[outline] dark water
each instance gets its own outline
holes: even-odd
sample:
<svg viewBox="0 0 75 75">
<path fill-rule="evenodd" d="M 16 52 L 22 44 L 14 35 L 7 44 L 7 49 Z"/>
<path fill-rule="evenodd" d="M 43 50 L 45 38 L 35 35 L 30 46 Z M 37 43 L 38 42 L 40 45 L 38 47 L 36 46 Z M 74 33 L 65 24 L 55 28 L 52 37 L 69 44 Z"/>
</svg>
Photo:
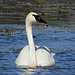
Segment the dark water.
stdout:
<svg viewBox="0 0 75 75">
<path fill-rule="evenodd" d="M 61 4 L 66 6 L 66 10 L 62 5 L 61 11 L 59 7 L 54 7 L 52 4 L 52 7 L 44 7 L 41 9 L 35 0 L 34 2 L 30 0 L 28 1 L 21 0 L 17 1 L 18 0 L 12 1 L 13 0 L 8 1 L 4 0 L 0 0 L 0 34 L 0 75 L 68 75 L 74 75 L 75 73 L 75 12 L 74 1 L 72 1 L 72 4 L 68 4 L 68 5 L 64 3 Z M 51 67 L 47 67 L 43 68 L 41 67 L 33 69 L 26 68 L 22 69 L 17 67 L 16 66 L 14 63 L 16 58 L 18 55 L 20 51 L 19 50 L 28 44 L 25 28 L 24 23 L 25 16 L 26 16 L 29 11 L 35 11 L 39 13 L 48 23 L 49 25 L 49 27 L 44 27 L 44 24 L 34 24 L 33 27 L 33 35 L 37 37 L 35 39 L 34 37 L 35 44 L 41 46 L 39 45 L 44 45 L 48 47 L 51 51 L 52 52 L 56 53 L 56 55 L 54 56 L 56 64 L 55 66 Z M 42 15 L 43 12 L 46 15 Z M 8 33 L 13 33 L 12 35 Z M 34 7 L 35 5 L 35 8 L 31 8 Z M 7 33 L 7 35 L 4 34 Z M 7 30 L 6 32 L 4 31 Z"/>
</svg>

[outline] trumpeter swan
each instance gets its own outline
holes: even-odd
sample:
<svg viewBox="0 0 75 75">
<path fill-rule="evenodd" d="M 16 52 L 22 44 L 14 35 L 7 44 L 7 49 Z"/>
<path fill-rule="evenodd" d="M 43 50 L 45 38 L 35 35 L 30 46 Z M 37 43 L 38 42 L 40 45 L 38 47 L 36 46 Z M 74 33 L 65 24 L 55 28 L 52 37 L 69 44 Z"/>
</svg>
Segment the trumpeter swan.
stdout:
<svg viewBox="0 0 75 75">
<path fill-rule="evenodd" d="M 30 67 L 43 66 L 41 67 L 47 66 L 51 66 L 55 64 L 54 58 L 52 57 L 56 54 L 52 53 L 50 53 L 50 51 L 47 47 L 43 46 L 45 47 L 35 46 L 34 43 L 32 32 L 32 25 L 35 21 L 36 22 L 48 23 L 44 21 L 37 13 L 31 12 L 27 15 L 25 22 L 26 20 L 26 30 L 28 39 L 29 45 L 24 47 L 21 51 L 15 62 L 15 63 L 17 66 L 28 67 L 26 66 Z"/>
</svg>

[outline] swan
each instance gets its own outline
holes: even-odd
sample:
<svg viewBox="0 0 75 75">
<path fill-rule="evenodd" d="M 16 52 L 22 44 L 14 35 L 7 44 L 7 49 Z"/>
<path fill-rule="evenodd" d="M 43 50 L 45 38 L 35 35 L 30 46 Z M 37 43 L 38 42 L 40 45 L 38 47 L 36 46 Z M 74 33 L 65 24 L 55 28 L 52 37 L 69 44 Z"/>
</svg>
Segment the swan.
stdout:
<svg viewBox="0 0 75 75">
<path fill-rule="evenodd" d="M 34 12 L 30 12 L 27 16 L 25 20 L 26 24 L 26 31 L 29 45 L 25 46 L 20 52 L 20 53 L 15 62 L 16 65 L 22 67 L 36 67 L 40 66 L 43 67 L 47 66 L 51 66 L 55 65 L 55 61 L 53 57 L 55 54 L 56 53 L 50 53 L 50 50 L 45 46 L 41 47 L 39 46 L 35 46 L 34 43 L 32 32 L 32 24 L 36 22 L 46 23 L 47 25 L 47 22 L 42 19 L 38 14 Z"/>
</svg>

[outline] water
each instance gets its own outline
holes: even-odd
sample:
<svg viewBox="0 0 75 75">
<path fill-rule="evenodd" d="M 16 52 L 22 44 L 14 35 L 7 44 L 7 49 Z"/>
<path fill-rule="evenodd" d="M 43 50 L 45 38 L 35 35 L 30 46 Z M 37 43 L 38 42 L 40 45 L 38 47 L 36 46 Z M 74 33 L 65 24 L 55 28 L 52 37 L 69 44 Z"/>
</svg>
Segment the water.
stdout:
<svg viewBox="0 0 75 75">
<path fill-rule="evenodd" d="M 50 27 L 46 28 L 44 26 L 38 27 L 40 26 L 33 26 L 33 32 L 36 37 L 37 38 L 34 38 L 36 46 L 37 45 L 44 45 L 48 47 L 52 52 L 56 53 L 56 55 L 54 56 L 56 64 L 55 66 L 51 67 L 47 67 L 43 68 L 41 67 L 33 69 L 23 69 L 17 68 L 15 64 L 14 65 L 15 60 L 19 53 L 19 51 L 17 49 L 20 47 L 21 48 L 28 44 L 27 41 L 26 33 L 25 33 L 24 29 L 25 27 L 21 25 L 15 27 L 18 29 L 20 29 L 19 31 L 14 32 L 16 33 L 20 33 L 20 34 L 9 35 L 7 36 L 0 36 L 0 74 L 3 75 L 11 75 L 9 74 L 16 75 L 24 75 L 28 74 L 37 75 L 47 75 L 45 74 L 51 75 L 49 74 L 54 75 L 61 75 L 59 74 L 63 75 L 67 75 L 66 74 L 70 75 L 74 75 L 75 69 L 75 40 L 74 36 L 75 38 L 74 32 L 75 34 L 75 31 L 70 32 L 72 31 L 70 31 L 71 27 L 69 28 L 70 27 L 64 28 L 66 27 L 49 26 Z M 13 26 L 11 25 L 9 25 L 9 28 Z M 22 32 L 20 30 L 22 30 L 23 32 L 21 33 L 19 32 Z M 14 25 L 13 28 L 15 31 Z M 2 26 L 4 26 L 3 24 Z"/>
<path fill-rule="evenodd" d="M 58 13 L 58 9 L 60 8 L 54 7 L 48 8 L 48 7 L 40 9 L 40 7 L 38 8 L 35 7 L 34 11 L 39 11 L 39 9 L 42 10 L 38 13 L 41 14 L 43 11 L 45 14 L 44 16 L 40 15 L 48 22 L 49 26 L 48 28 L 44 27 L 44 24 L 34 24 L 33 27 L 33 35 L 37 37 L 34 39 L 36 45 L 44 45 L 48 47 L 51 51 L 52 52 L 56 53 L 56 55 L 54 56 L 56 64 L 56 65 L 51 67 L 47 67 L 29 68 L 20 68 L 16 67 L 15 63 L 14 63 L 20 51 L 24 46 L 28 45 L 28 43 L 25 29 L 24 22 L 25 17 L 29 11 L 25 12 L 25 10 L 28 10 L 27 8 L 30 8 L 30 4 L 32 4 L 32 8 L 35 5 L 34 2 L 28 1 L 30 2 L 18 1 L 17 3 L 17 0 L 13 1 L 16 5 L 15 7 L 13 4 L 13 2 L 11 5 L 10 4 L 11 2 L 12 1 L 6 1 L 4 5 L 4 1 L 1 0 L 0 3 L 1 3 L 0 8 L 1 6 L 0 15 L 0 48 L 0 75 L 33 75 L 68 75 L 74 75 L 75 71 L 75 22 L 75 18 L 74 3 L 70 5 L 67 5 L 67 7 L 65 7 L 70 9 L 66 10 L 62 10 L 62 12 L 60 13 Z M 8 34 L 9 32 L 13 34 L 11 35 L 12 34 L 7 35 L 5 35 L 5 31 L 7 28 L 7 32 L 6 33 Z M 24 9 L 24 10 L 22 9 L 20 10 L 16 8 L 22 8 L 23 6 L 26 7 L 28 7 Z M 9 10 L 9 12 L 6 12 L 6 8 L 7 9 Z M 9 8 L 9 4 L 10 6 Z M 11 9 L 10 11 L 9 9 Z"/>
</svg>

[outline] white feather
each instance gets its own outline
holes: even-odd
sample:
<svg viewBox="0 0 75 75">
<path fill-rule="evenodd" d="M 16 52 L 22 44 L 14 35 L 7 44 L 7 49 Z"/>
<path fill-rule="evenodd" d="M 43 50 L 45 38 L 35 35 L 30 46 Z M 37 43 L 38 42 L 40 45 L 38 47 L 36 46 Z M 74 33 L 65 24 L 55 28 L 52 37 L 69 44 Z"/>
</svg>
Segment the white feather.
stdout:
<svg viewBox="0 0 75 75">
<path fill-rule="evenodd" d="M 55 54 L 56 53 L 50 53 L 50 51 L 45 45 L 44 47 L 36 46 L 35 47 L 34 42 L 32 34 L 32 23 L 36 22 L 36 20 L 34 16 L 32 16 L 33 14 L 38 15 L 37 13 L 32 12 L 28 14 L 26 18 L 26 28 L 28 39 L 29 45 L 23 48 L 20 53 L 15 62 L 16 65 L 22 67 L 30 67 L 43 66 L 51 66 L 55 65 L 55 61 L 53 57 Z"/>
</svg>

